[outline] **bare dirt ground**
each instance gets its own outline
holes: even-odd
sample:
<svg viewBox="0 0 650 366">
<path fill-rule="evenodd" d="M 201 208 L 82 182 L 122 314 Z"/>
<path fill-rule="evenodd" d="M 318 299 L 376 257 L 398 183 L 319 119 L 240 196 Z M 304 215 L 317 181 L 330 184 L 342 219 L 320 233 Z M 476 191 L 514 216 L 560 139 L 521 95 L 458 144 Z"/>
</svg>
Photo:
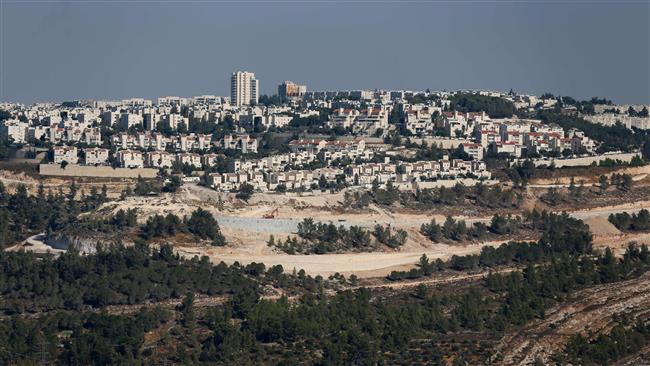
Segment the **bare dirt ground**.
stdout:
<svg viewBox="0 0 650 366">
<path fill-rule="evenodd" d="M 483 246 L 493 246 L 498 245 L 502 242 L 486 242 L 482 244 L 467 246 L 455 246 L 443 244 L 431 244 L 429 248 L 416 251 L 384 253 L 355 253 L 312 255 L 292 255 L 280 253 L 266 252 L 262 249 L 257 253 L 249 249 L 246 254 L 236 249 L 230 251 L 226 248 L 200 248 L 176 247 L 176 251 L 183 256 L 189 257 L 207 255 L 212 261 L 230 263 L 238 262 L 243 263 L 257 262 L 266 264 L 268 266 L 281 264 L 285 271 L 304 269 L 308 274 L 327 276 L 337 273 L 347 275 L 354 274 L 361 278 L 387 276 L 392 270 L 411 268 L 424 253 L 431 259 L 447 259 L 453 255 L 465 255 L 479 252 Z"/>
<path fill-rule="evenodd" d="M 93 186 L 99 191 L 106 184 L 108 197 L 113 198 L 117 198 L 126 187 L 132 187 L 135 183 L 135 179 L 119 178 L 65 178 L 45 177 L 7 170 L 0 169 L 0 181 L 8 191 L 13 193 L 17 186 L 24 185 L 30 194 L 36 194 L 39 186 L 42 183 L 46 192 L 51 191 L 56 192 L 60 189 L 67 193 L 70 185 L 73 181 L 79 189 L 79 196 L 84 190 L 87 195 Z"/>
<path fill-rule="evenodd" d="M 605 217 L 601 216 L 597 216 L 584 219 L 584 222 L 590 227 L 590 231 L 596 236 L 604 236 L 617 235 L 622 233 Z"/>
<path fill-rule="evenodd" d="M 34 185 L 38 184 L 38 180 L 31 177 L 24 173 L 15 173 L 10 171 L 4 170 L 0 170 L 0 179 L 6 186 L 11 185 L 23 184 L 28 185 Z"/>
<path fill-rule="evenodd" d="M 530 185 L 550 185 L 561 184 L 565 185 L 569 184 L 572 176 L 576 176 L 574 178 L 576 182 L 583 181 L 587 184 L 590 183 L 597 183 L 598 179 L 601 174 L 609 177 L 613 174 L 630 174 L 636 182 L 643 179 L 650 174 L 650 165 L 645 166 L 635 167 L 608 168 L 598 167 L 594 168 L 590 167 L 585 167 L 581 169 L 557 169 L 555 173 L 556 177 L 548 178 L 539 178 L 531 180 Z"/>
<path fill-rule="evenodd" d="M 608 247 L 611 248 L 615 255 L 620 256 L 624 253 L 629 243 L 634 242 L 638 244 L 645 244 L 650 246 L 650 233 L 623 233 L 616 235 L 608 235 L 594 236 L 593 248 L 602 250 Z"/>
<path fill-rule="evenodd" d="M 147 197 L 130 197 L 125 200 L 108 203 L 99 209 L 99 214 L 107 214 L 121 209 L 136 208 L 138 213 L 138 219 L 142 224 L 150 215 L 171 213 L 181 216 L 188 215 L 199 206 L 214 214 L 228 243 L 225 247 L 212 247 L 179 245 L 175 247 L 184 256 L 207 255 L 214 261 L 249 263 L 262 262 L 268 265 L 282 265 L 286 270 L 303 269 L 310 274 L 328 276 L 337 272 L 347 275 L 353 273 L 360 277 L 386 276 L 390 271 L 408 269 L 424 254 L 433 259 L 446 259 L 452 256 L 478 253 L 484 245 L 500 245 L 503 241 L 488 242 L 479 244 L 458 244 L 432 243 L 419 232 L 419 226 L 435 217 L 438 222 L 444 221 L 444 216 L 433 213 L 412 213 L 394 212 L 374 206 L 367 209 L 342 213 L 339 208 L 342 194 L 298 197 L 269 194 L 255 194 L 248 204 L 244 205 L 231 194 L 216 192 L 203 187 L 188 184 L 183 186 L 181 193 Z M 282 240 L 295 233 L 298 222 L 308 217 L 324 222 L 332 222 L 338 225 L 358 225 L 370 228 L 377 224 L 390 225 L 408 231 L 407 243 L 397 251 L 392 250 L 376 253 L 357 253 L 314 255 L 287 255 L 267 246 L 270 235 Z M 635 202 L 576 211 L 572 215 L 587 221 L 595 235 L 595 247 L 612 246 L 618 254 L 623 252 L 629 241 L 648 242 L 648 236 L 619 233 L 605 218 L 611 213 L 650 207 L 650 200 L 640 200 Z M 263 215 L 278 207 L 278 216 L 274 219 L 262 219 Z M 491 217 L 456 217 L 469 221 L 489 221 Z"/>
<path fill-rule="evenodd" d="M 572 335 L 579 333 L 585 334 L 589 332 L 594 335 L 609 331 L 613 325 L 612 316 L 619 313 L 624 313 L 632 317 L 647 316 L 650 312 L 650 273 L 646 273 L 639 278 L 627 281 L 598 286 L 572 294 L 568 300 L 561 305 L 548 311 L 545 319 L 537 321 L 518 332 L 503 339 L 498 350 L 502 356 L 501 365 L 531 365 L 538 357 L 545 363 L 550 363 L 549 357 L 556 352 L 562 350 Z"/>
</svg>

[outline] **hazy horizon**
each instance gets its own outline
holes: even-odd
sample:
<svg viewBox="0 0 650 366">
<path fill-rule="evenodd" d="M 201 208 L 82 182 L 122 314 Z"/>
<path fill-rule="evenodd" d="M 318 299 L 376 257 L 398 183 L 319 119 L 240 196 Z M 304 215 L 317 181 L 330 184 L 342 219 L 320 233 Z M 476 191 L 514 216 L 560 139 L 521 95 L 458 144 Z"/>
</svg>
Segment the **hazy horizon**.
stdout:
<svg viewBox="0 0 650 366">
<path fill-rule="evenodd" d="M 5 1 L 1 4 L 2 25 L 0 101 L 24 103 L 86 99 L 116 100 L 134 97 L 153 99 L 162 96 L 228 95 L 230 73 L 237 70 L 256 72 L 263 94 L 274 94 L 280 81 L 288 80 L 307 85 L 308 90 L 398 89 L 407 90 L 442 90 L 477 89 L 539 94 L 546 92 L 585 100 L 595 96 L 611 99 L 617 103 L 650 103 L 650 5 L 647 1 L 561 3 L 486 1 L 441 2 L 413 1 L 409 2 L 269 1 L 252 1 L 241 3 L 217 1 L 162 1 L 136 0 L 131 2 L 83 1 Z"/>
</svg>

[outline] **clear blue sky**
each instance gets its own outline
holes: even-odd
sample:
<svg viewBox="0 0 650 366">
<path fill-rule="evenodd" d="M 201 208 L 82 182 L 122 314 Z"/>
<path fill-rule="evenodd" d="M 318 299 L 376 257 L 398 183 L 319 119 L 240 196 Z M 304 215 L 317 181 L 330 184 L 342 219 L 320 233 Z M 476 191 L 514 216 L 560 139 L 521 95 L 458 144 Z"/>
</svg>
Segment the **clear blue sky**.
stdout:
<svg viewBox="0 0 650 366">
<path fill-rule="evenodd" d="M 1 0 L 1 50 L 0 100 L 25 102 L 70 100 L 90 98 L 101 99 L 173 95 L 188 96 L 203 94 L 227 95 L 230 72 L 240 69 L 256 72 L 263 93 L 272 94 L 283 79 L 307 84 L 310 90 L 359 89 L 387 89 L 434 90 L 468 88 L 542 93 L 547 91 L 579 98 L 607 97 L 617 102 L 649 103 L 650 96 L 650 6 L 648 1 L 581 1 L 544 3 L 540 1 L 340 1 L 259 1 L 231 2 L 203 0 L 189 1 L 92 1 Z"/>
</svg>

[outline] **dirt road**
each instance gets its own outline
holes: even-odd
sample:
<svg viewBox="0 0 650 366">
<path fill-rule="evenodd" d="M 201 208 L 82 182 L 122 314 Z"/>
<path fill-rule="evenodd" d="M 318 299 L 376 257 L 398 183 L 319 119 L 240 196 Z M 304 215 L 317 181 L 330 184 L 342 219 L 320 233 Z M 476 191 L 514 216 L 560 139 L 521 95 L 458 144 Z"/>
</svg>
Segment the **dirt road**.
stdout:
<svg viewBox="0 0 650 366">
<path fill-rule="evenodd" d="M 234 252 L 230 253 L 223 253 L 218 249 L 189 248 L 185 247 L 177 248 L 177 252 L 182 255 L 188 257 L 207 255 L 214 262 L 222 261 L 229 264 L 236 262 L 246 264 L 254 262 L 263 263 L 268 266 L 277 265 L 282 265 L 285 271 L 304 269 L 309 274 L 327 276 L 337 273 L 348 275 L 353 273 L 360 278 L 377 277 L 384 276 L 397 269 L 411 268 L 424 253 L 431 259 L 447 259 L 453 255 L 465 255 L 479 252 L 483 246 L 493 246 L 498 245 L 502 242 L 486 242 L 478 245 L 456 246 L 441 244 L 432 244 L 430 248 L 411 252 L 371 253 L 357 253 L 310 255 L 295 255 L 271 253 L 267 254 L 251 254 Z"/>
</svg>

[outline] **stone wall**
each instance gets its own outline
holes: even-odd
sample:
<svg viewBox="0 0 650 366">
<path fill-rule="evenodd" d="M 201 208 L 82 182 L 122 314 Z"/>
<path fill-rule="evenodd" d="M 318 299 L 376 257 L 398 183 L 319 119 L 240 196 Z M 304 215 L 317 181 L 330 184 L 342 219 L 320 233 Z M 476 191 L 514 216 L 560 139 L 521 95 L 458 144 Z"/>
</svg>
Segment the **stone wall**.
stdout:
<svg viewBox="0 0 650 366">
<path fill-rule="evenodd" d="M 461 179 L 447 180 L 442 180 L 427 182 L 417 182 L 413 183 L 413 189 L 425 189 L 445 187 L 448 188 L 454 187 L 457 183 L 461 183 L 465 186 L 474 186 L 480 183 L 484 185 L 493 185 L 499 182 L 496 180 L 487 180 L 481 181 L 476 179 L 468 178 L 459 178 Z"/>
<path fill-rule="evenodd" d="M 538 160 L 534 160 L 535 166 L 545 165 L 547 166 L 554 162 L 555 167 L 561 168 L 559 167 L 590 166 L 594 162 L 598 163 L 606 159 L 619 160 L 626 162 L 630 162 L 634 156 L 639 155 L 639 153 L 619 153 L 621 154 L 602 155 L 587 157 L 576 158 L 568 159 L 560 159 Z"/>
<path fill-rule="evenodd" d="M 454 149 L 458 148 L 460 144 L 472 143 L 472 141 L 465 139 L 438 137 L 426 137 L 421 139 L 413 138 L 412 137 L 412 141 L 419 143 L 423 141 L 427 143 L 428 147 L 435 143 L 439 148 L 448 149 Z"/>
<path fill-rule="evenodd" d="M 52 164 L 39 164 L 39 171 L 40 175 L 49 176 L 91 177 L 125 178 L 136 178 L 140 176 L 143 178 L 156 178 L 158 170 L 151 168 L 141 168 L 137 169 L 121 168 L 114 168 L 107 166 L 85 166 L 72 164 L 68 164 L 63 170 L 60 165 Z"/>
<path fill-rule="evenodd" d="M 618 122 L 620 122 L 628 128 L 634 127 L 641 129 L 650 129 L 650 118 L 646 117 L 632 117 L 625 114 L 602 114 L 598 115 L 592 115 L 594 116 L 585 115 L 584 118 L 588 121 L 609 126 L 616 124 Z"/>
</svg>

